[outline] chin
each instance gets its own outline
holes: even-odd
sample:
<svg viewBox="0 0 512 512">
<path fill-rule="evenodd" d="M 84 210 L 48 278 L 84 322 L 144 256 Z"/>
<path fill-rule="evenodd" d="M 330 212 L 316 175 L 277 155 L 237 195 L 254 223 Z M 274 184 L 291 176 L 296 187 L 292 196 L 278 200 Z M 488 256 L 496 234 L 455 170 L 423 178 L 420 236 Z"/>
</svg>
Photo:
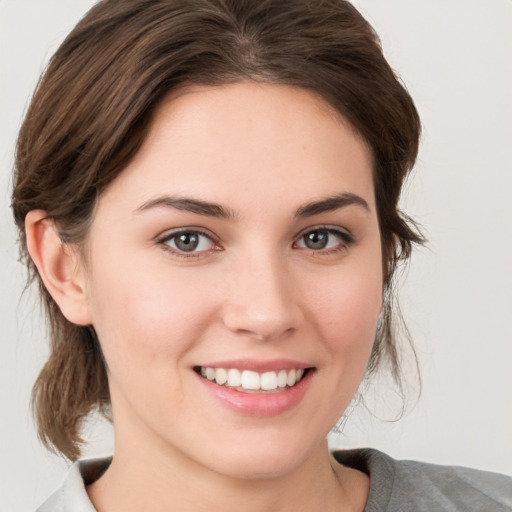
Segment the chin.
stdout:
<svg viewBox="0 0 512 512">
<path fill-rule="evenodd" d="M 218 453 L 210 453 L 209 465 L 212 470 L 220 474 L 233 478 L 245 480 L 273 479 L 283 477 L 293 472 L 313 458 L 315 453 L 328 449 L 325 439 L 313 444 L 298 439 L 291 443 L 289 439 L 276 440 L 272 442 L 255 440 L 240 444 L 240 451 L 231 446 Z"/>
</svg>

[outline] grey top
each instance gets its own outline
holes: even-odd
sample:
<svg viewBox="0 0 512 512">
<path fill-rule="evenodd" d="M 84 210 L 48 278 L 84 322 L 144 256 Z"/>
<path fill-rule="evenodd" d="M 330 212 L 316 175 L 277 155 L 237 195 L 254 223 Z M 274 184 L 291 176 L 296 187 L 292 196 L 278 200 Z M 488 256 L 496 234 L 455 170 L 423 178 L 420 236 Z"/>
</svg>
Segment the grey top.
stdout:
<svg viewBox="0 0 512 512">
<path fill-rule="evenodd" d="M 370 489 L 368 499 L 364 512 L 423 512 L 428 511 L 443 512 L 468 511 L 479 512 L 501 512 L 512 511 L 512 477 L 461 467 L 434 465 L 411 461 L 398 461 L 379 451 L 372 449 L 360 449 L 334 452 L 335 458 L 342 464 L 367 473 L 370 477 Z M 83 460 L 73 464 L 63 484 L 36 512 L 97 512 L 88 498 L 85 486 L 98 479 L 109 466 L 111 458 Z"/>
</svg>

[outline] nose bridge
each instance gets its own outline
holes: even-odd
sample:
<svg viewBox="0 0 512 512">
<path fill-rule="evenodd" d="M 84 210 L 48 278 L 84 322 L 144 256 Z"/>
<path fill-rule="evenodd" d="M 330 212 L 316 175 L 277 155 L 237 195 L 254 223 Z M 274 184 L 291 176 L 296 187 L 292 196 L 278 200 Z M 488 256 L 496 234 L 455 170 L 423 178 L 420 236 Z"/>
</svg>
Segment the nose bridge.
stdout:
<svg viewBox="0 0 512 512">
<path fill-rule="evenodd" d="M 260 246 L 259 250 L 252 251 L 247 255 L 240 255 L 230 280 L 230 286 L 224 314 L 224 322 L 229 329 L 242 334 L 249 335 L 262 340 L 275 339 L 298 328 L 302 319 L 302 315 L 299 305 L 293 292 L 293 282 L 284 257 L 275 250 L 263 250 Z"/>
</svg>

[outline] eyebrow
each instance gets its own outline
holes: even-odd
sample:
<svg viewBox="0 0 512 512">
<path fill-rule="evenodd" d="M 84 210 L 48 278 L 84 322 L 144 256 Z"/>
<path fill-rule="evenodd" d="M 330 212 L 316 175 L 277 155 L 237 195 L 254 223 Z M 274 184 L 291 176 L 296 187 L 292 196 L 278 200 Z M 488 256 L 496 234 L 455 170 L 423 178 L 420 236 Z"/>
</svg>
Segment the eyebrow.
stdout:
<svg viewBox="0 0 512 512">
<path fill-rule="evenodd" d="M 350 193 L 343 193 L 320 200 L 308 203 L 299 207 L 296 211 L 295 216 L 302 218 L 336 210 L 345 207 L 353 205 L 359 206 L 369 212 L 370 210 L 369 206 L 366 200 L 356 194 Z"/>
<path fill-rule="evenodd" d="M 186 211 L 216 218 L 229 219 L 233 219 L 237 216 L 234 210 L 215 203 L 193 198 L 169 196 L 165 195 L 150 200 L 144 203 L 134 211 L 141 212 L 154 208 L 163 207 Z M 353 205 L 359 206 L 368 211 L 370 211 L 367 201 L 358 195 L 351 193 L 343 193 L 302 205 L 295 211 L 295 217 L 302 218 L 336 210 L 345 207 Z"/>
<path fill-rule="evenodd" d="M 209 216 L 217 218 L 232 219 L 236 216 L 234 211 L 218 204 L 197 199 L 184 197 L 160 196 L 146 202 L 136 209 L 136 212 L 142 212 L 154 208 L 162 207 L 173 208 L 179 210 L 187 211 L 201 215 Z"/>
</svg>

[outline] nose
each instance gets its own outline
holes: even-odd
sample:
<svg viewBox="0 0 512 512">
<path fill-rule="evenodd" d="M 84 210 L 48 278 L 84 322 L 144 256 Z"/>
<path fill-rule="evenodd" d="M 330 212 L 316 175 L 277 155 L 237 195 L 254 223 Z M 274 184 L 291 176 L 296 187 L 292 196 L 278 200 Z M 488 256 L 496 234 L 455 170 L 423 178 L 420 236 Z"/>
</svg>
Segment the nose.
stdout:
<svg viewBox="0 0 512 512">
<path fill-rule="evenodd" d="M 287 270 L 285 264 L 277 258 L 267 256 L 253 257 L 239 263 L 234 271 L 230 273 L 228 295 L 224 307 L 223 318 L 225 326 L 233 332 L 259 340 L 264 341 L 277 340 L 289 335 L 300 327 L 303 320 L 303 314 L 298 299 L 293 278 Z"/>
</svg>

